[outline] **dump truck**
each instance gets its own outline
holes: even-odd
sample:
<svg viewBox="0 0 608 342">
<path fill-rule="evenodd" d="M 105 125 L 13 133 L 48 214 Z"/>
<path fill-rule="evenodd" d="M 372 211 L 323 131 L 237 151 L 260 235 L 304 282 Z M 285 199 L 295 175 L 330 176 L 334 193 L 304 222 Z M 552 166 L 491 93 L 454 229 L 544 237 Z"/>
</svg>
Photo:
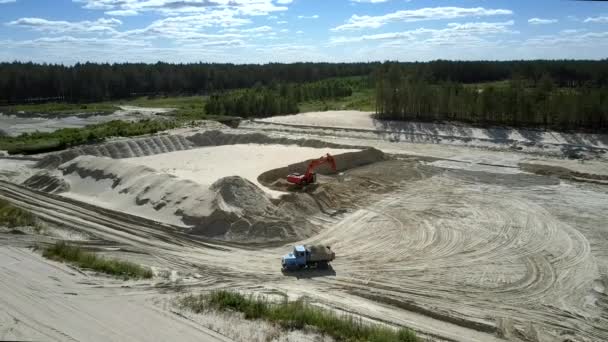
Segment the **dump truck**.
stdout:
<svg viewBox="0 0 608 342">
<path fill-rule="evenodd" d="M 324 268 L 328 267 L 328 264 L 335 259 L 335 253 L 331 250 L 330 246 L 316 245 L 296 245 L 292 252 L 282 257 L 282 269 L 286 271 L 309 268 Z"/>
</svg>

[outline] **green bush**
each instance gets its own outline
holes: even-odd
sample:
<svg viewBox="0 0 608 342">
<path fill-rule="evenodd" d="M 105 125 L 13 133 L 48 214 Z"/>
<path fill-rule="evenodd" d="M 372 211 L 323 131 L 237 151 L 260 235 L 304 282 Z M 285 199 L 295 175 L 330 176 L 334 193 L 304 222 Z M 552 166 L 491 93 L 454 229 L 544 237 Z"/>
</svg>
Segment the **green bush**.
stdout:
<svg viewBox="0 0 608 342">
<path fill-rule="evenodd" d="M 53 260 L 72 263 L 79 267 L 90 269 L 107 274 L 119 276 L 126 279 L 131 278 L 150 278 L 154 275 L 151 270 L 136 264 L 129 262 L 104 258 L 83 250 L 82 248 L 70 245 L 64 242 L 59 242 L 45 249 L 42 256 Z"/>
<path fill-rule="evenodd" d="M 409 342 L 418 341 L 415 333 L 411 329 L 401 328 L 396 330 L 386 326 L 365 323 L 360 319 L 353 318 L 352 316 L 338 315 L 333 312 L 309 304 L 301 300 L 290 302 L 286 300 L 280 303 L 272 303 L 263 297 L 246 296 L 232 291 L 219 290 L 203 295 L 190 295 L 180 299 L 180 305 L 197 313 L 203 312 L 207 310 L 229 310 L 243 313 L 246 319 L 264 319 L 278 324 L 285 329 L 303 329 L 308 326 L 316 328 L 320 332 L 328 335 L 339 341 L 399 342 Z"/>
<path fill-rule="evenodd" d="M 30 212 L 16 207 L 6 200 L 0 199 L 0 224 L 9 228 L 21 227 L 26 226 L 31 226 L 38 227 L 38 221 L 35 216 L 30 213 Z"/>
</svg>

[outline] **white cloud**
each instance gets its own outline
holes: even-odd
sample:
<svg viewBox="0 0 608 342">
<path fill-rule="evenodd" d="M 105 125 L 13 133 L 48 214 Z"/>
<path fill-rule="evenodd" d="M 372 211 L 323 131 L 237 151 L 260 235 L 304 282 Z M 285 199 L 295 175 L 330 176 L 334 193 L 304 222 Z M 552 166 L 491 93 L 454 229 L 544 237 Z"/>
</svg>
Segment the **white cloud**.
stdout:
<svg viewBox="0 0 608 342">
<path fill-rule="evenodd" d="M 456 43 L 460 40 L 466 40 L 477 39 L 478 36 L 502 34 L 515 34 L 520 32 L 509 29 L 514 25 L 514 21 L 506 21 L 508 22 L 492 23 L 481 22 L 471 23 L 449 23 L 445 29 L 433 29 L 421 28 L 406 31 L 357 36 L 353 37 L 331 37 L 330 42 L 334 44 L 359 43 L 369 41 L 392 41 L 396 40 L 405 41 L 424 41 L 435 44 L 442 43 Z"/>
<path fill-rule="evenodd" d="M 268 13 L 287 10 L 286 5 L 293 1 L 277 1 L 278 6 L 271 0 L 73 0 L 74 2 L 83 3 L 85 8 L 89 9 L 110 11 L 111 10 L 117 10 L 143 12 L 144 11 L 155 11 L 165 15 L 188 14 L 201 13 L 216 9 L 232 9 L 243 15 L 267 15 Z"/>
<path fill-rule="evenodd" d="M 402 10 L 379 16 L 362 16 L 354 15 L 344 24 L 332 29 L 332 31 L 355 30 L 367 28 L 377 28 L 393 22 L 413 22 L 431 20 L 451 19 L 467 17 L 476 17 L 502 15 L 510 15 L 514 13 L 510 10 L 502 9 L 486 9 L 481 7 L 475 8 L 447 7 L 436 7 L 432 8 L 423 8 L 415 10 Z"/>
<path fill-rule="evenodd" d="M 350 0 L 351 2 L 364 3 L 381 3 L 391 1 L 389 0 Z M 407 2 L 409 2 L 408 0 Z"/>
<path fill-rule="evenodd" d="M 584 20 L 584 23 L 608 23 L 608 17 L 604 16 L 599 16 L 601 17 L 590 17 Z"/>
<path fill-rule="evenodd" d="M 137 11 L 133 10 L 114 10 L 110 11 L 106 11 L 105 14 L 112 16 L 135 16 L 139 14 Z"/>
<path fill-rule="evenodd" d="M 277 21 L 276 23 L 279 25 L 283 25 L 289 23 L 286 21 Z"/>
<path fill-rule="evenodd" d="M 81 33 L 89 33 L 93 32 L 102 33 L 116 33 L 115 27 L 122 25 L 120 20 L 112 18 L 109 19 L 101 18 L 95 21 L 82 21 L 78 22 L 58 21 L 53 21 L 40 18 L 21 18 L 6 24 L 9 26 L 17 26 L 50 33 L 64 33 L 68 32 Z"/>
<path fill-rule="evenodd" d="M 300 15 L 296 18 L 301 19 L 318 19 L 319 17 L 319 15 L 315 15 L 317 14 L 309 16 Z"/>
<path fill-rule="evenodd" d="M 559 21 L 556 19 L 548 19 L 536 18 L 532 18 L 528 20 L 528 23 L 533 25 L 537 25 L 550 24 L 556 23 Z"/>
</svg>

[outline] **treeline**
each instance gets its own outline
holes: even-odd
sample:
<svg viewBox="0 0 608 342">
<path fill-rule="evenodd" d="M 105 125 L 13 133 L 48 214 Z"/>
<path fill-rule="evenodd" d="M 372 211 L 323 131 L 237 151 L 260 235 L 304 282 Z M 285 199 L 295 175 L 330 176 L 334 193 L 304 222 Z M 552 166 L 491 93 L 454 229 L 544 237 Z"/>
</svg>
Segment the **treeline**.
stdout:
<svg viewBox="0 0 608 342">
<path fill-rule="evenodd" d="M 529 126 L 559 129 L 584 129 L 598 131 L 608 130 L 608 87 L 597 84 L 579 83 L 573 80 L 565 83 L 576 87 L 560 87 L 560 83 L 555 81 L 551 73 L 544 74 L 538 80 L 534 79 L 514 78 L 508 81 L 493 85 L 481 86 L 470 86 L 452 82 L 432 83 L 398 64 L 387 64 L 375 72 L 376 86 L 376 111 L 380 119 L 438 121 L 450 120 L 466 122 L 484 126 L 489 125 Z"/>
<path fill-rule="evenodd" d="M 531 81 L 535 86 L 547 74 L 558 87 L 578 87 L 582 86 L 593 87 L 608 87 L 608 60 L 542 60 L 520 61 L 454 61 L 438 60 L 424 63 L 385 63 L 379 70 L 385 69 L 387 65 L 397 65 L 403 72 L 415 78 L 432 83 L 446 82 L 467 83 L 477 83 L 513 79 L 525 79 Z"/>
<path fill-rule="evenodd" d="M 308 63 L 248 65 L 198 63 L 194 64 L 169 64 L 165 63 L 149 64 L 113 64 L 79 63 L 72 66 L 13 62 L 15 63 L 0 63 L 0 104 L 19 103 L 41 101 L 89 102 L 114 99 L 121 99 L 139 95 L 160 95 L 209 94 L 220 90 L 247 88 L 258 86 L 269 86 L 276 83 L 301 83 L 317 81 L 330 78 L 363 75 L 369 75 L 379 63 Z"/>
<path fill-rule="evenodd" d="M 352 95 L 353 88 L 366 80 L 362 79 L 349 79 L 326 80 L 317 82 L 301 84 L 282 84 L 271 87 L 256 87 L 249 89 L 228 92 L 211 96 L 204 105 L 206 114 L 248 117 L 263 117 L 284 114 L 299 113 L 298 103 L 307 101 L 335 99 Z"/>
<path fill-rule="evenodd" d="M 249 65 L 195 63 L 191 64 L 178 64 L 158 63 L 154 64 L 132 63 L 113 64 L 79 63 L 72 66 L 15 62 L 11 63 L 0 63 L 0 105 L 41 101 L 90 102 L 125 98 L 141 95 L 162 95 L 209 94 L 219 91 L 272 85 L 278 83 L 305 83 L 338 77 L 370 75 L 381 64 L 376 62 L 368 63 L 309 63 Z M 426 63 L 397 63 L 404 72 L 432 83 L 443 82 L 471 83 L 494 81 L 515 78 L 523 78 L 537 83 L 543 75 L 549 75 L 559 87 L 575 87 L 580 86 L 603 87 L 608 86 L 608 66 L 606 61 L 501 61 L 444 61 L 440 60 Z"/>
<path fill-rule="evenodd" d="M 8 151 L 9 154 L 34 154 L 62 150 L 69 147 L 92 143 L 100 142 L 109 137 L 126 137 L 150 134 L 177 127 L 180 124 L 175 121 L 163 120 L 152 120 L 146 119 L 136 122 L 129 122 L 116 120 L 104 123 L 91 125 L 81 128 L 66 128 L 51 132 L 44 132 L 24 133 L 16 137 L 5 136 L 0 138 L 0 150 Z"/>
</svg>

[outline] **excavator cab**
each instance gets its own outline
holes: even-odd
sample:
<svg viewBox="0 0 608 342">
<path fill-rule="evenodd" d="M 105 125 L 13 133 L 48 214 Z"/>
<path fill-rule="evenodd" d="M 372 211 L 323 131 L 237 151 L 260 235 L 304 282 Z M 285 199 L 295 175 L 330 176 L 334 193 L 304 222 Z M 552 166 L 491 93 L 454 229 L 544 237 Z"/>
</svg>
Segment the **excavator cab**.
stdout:
<svg viewBox="0 0 608 342">
<path fill-rule="evenodd" d="M 311 161 L 308 166 L 305 174 L 295 173 L 289 174 L 287 177 L 287 182 L 301 186 L 305 186 L 309 184 L 316 183 L 317 179 L 317 176 L 314 170 L 321 165 L 325 163 L 329 163 L 335 173 L 336 169 L 337 171 L 335 159 L 328 153 L 327 155 L 318 159 Z"/>
</svg>

